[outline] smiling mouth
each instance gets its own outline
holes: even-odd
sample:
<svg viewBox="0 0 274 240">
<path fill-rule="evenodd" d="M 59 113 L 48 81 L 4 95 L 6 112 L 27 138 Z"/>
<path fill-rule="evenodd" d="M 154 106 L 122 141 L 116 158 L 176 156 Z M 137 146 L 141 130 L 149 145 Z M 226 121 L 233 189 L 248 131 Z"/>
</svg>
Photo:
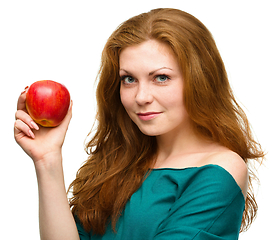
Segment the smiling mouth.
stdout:
<svg viewBox="0 0 274 240">
<path fill-rule="evenodd" d="M 155 118 L 162 113 L 160 112 L 148 112 L 144 113 L 137 113 L 138 116 L 141 120 L 146 121 L 151 120 Z"/>
</svg>

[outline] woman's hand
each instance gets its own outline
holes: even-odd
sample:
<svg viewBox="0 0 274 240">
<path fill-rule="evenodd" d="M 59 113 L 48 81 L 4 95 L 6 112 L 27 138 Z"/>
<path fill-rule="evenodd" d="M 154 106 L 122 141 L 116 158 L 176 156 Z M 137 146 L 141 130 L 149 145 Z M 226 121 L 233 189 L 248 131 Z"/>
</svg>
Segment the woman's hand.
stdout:
<svg viewBox="0 0 274 240">
<path fill-rule="evenodd" d="M 61 154 L 61 150 L 72 114 L 72 102 L 67 114 L 65 118 L 59 126 L 52 128 L 46 128 L 36 124 L 33 120 L 28 114 L 26 108 L 25 102 L 26 98 L 26 91 L 21 93 L 21 94 L 18 100 L 17 111 L 15 115 L 16 119 L 14 126 L 14 136 L 16 141 L 21 147 L 33 160 L 35 164 L 46 161 L 53 154 Z"/>
<path fill-rule="evenodd" d="M 75 222 L 68 203 L 64 180 L 62 165 L 62 159 L 61 150 L 72 114 L 72 103 L 65 118 L 58 127 L 50 128 L 45 128 L 41 126 L 38 126 L 28 114 L 25 106 L 26 92 L 22 92 L 18 100 L 15 125 L 14 126 L 14 136 L 16 141 L 29 156 L 33 159 L 37 175 L 37 179 L 39 192 L 39 217 L 40 233 L 41 239 L 63 239 L 80 240 Z"/>
</svg>

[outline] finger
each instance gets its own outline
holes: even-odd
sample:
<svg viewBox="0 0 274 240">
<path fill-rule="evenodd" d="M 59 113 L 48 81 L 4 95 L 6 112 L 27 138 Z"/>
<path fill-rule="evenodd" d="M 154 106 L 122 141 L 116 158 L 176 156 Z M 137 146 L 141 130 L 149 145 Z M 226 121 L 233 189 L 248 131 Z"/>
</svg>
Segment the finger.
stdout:
<svg viewBox="0 0 274 240">
<path fill-rule="evenodd" d="M 15 114 L 16 121 L 18 119 L 19 119 L 29 126 L 31 128 L 37 130 L 39 130 L 39 127 L 33 120 L 26 112 L 22 110 L 18 110 Z"/>
<path fill-rule="evenodd" d="M 68 126 L 72 117 L 72 107 L 73 103 L 71 99 L 71 103 L 69 108 L 67 114 L 63 120 L 60 125 L 60 128 L 64 128 L 65 132 L 68 128 Z"/>
<path fill-rule="evenodd" d="M 18 99 L 17 106 L 17 110 L 21 110 L 26 111 L 26 102 L 25 104 L 26 100 L 26 91 L 25 91 L 23 92 L 22 92 Z"/>
<path fill-rule="evenodd" d="M 34 133 L 33 133 L 28 125 L 19 119 L 15 121 L 14 128 L 14 132 L 15 140 L 18 142 L 22 137 L 27 136 L 28 136 L 34 139 L 35 137 Z"/>
</svg>

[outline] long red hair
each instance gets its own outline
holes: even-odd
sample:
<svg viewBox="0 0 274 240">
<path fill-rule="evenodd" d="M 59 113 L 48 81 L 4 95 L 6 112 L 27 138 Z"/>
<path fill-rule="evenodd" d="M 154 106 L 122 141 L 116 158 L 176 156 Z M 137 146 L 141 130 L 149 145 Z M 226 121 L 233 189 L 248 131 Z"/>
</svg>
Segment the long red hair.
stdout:
<svg viewBox="0 0 274 240">
<path fill-rule="evenodd" d="M 198 133 L 238 153 L 249 166 L 255 160 L 259 161 L 265 156 L 259 144 L 253 139 L 247 117 L 236 101 L 231 90 L 223 62 L 211 34 L 200 21 L 188 13 L 174 9 L 156 9 L 147 13 L 141 14 L 128 20 L 119 26 L 109 38 L 102 53 L 101 66 L 98 76 L 99 80 L 97 88 L 97 124 L 96 131 L 87 145 L 86 149 L 89 155 L 88 159 L 78 171 L 76 178 L 71 184 L 69 189 L 72 189 L 73 196 L 70 200 L 73 214 L 77 215 L 86 230 L 98 234 L 104 234 L 106 226 L 111 221 L 113 229 L 127 202 L 131 196 L 141 185 L 147 172 L 152 165 L 157 153 L 157 145 L 155 137 L 143 135 L 129 117 L 121 103 L 120 96 L 119 63 L 119 54 L 123 48 L 141 43 L 149 39 L 154 39 L 169 45 L 174 52 L 182 69 L 184 80 L 184 103 L 190 117 Z M 247 229 L 255 218 L 257 210 L 257 206 L 252 189 L 252 180 L 255 175 L 250 174 L 249 187 L 242 223 L 241 230 Z"/>
</svg>

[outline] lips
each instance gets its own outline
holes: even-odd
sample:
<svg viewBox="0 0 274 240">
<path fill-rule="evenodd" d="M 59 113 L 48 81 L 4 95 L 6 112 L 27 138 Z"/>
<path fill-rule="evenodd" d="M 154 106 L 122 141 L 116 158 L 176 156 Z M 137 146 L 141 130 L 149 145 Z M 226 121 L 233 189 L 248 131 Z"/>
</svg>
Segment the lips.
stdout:
<svg viewBox="0 0 274 240">
<path fill-rule="evenodd" d="M 151 120 L 155 118 L 162 113 L 160 112 L 148 112 L 144 113 L 137 113 L 138 116 L 141 120 L 146 121 Z"/>
</svg>

